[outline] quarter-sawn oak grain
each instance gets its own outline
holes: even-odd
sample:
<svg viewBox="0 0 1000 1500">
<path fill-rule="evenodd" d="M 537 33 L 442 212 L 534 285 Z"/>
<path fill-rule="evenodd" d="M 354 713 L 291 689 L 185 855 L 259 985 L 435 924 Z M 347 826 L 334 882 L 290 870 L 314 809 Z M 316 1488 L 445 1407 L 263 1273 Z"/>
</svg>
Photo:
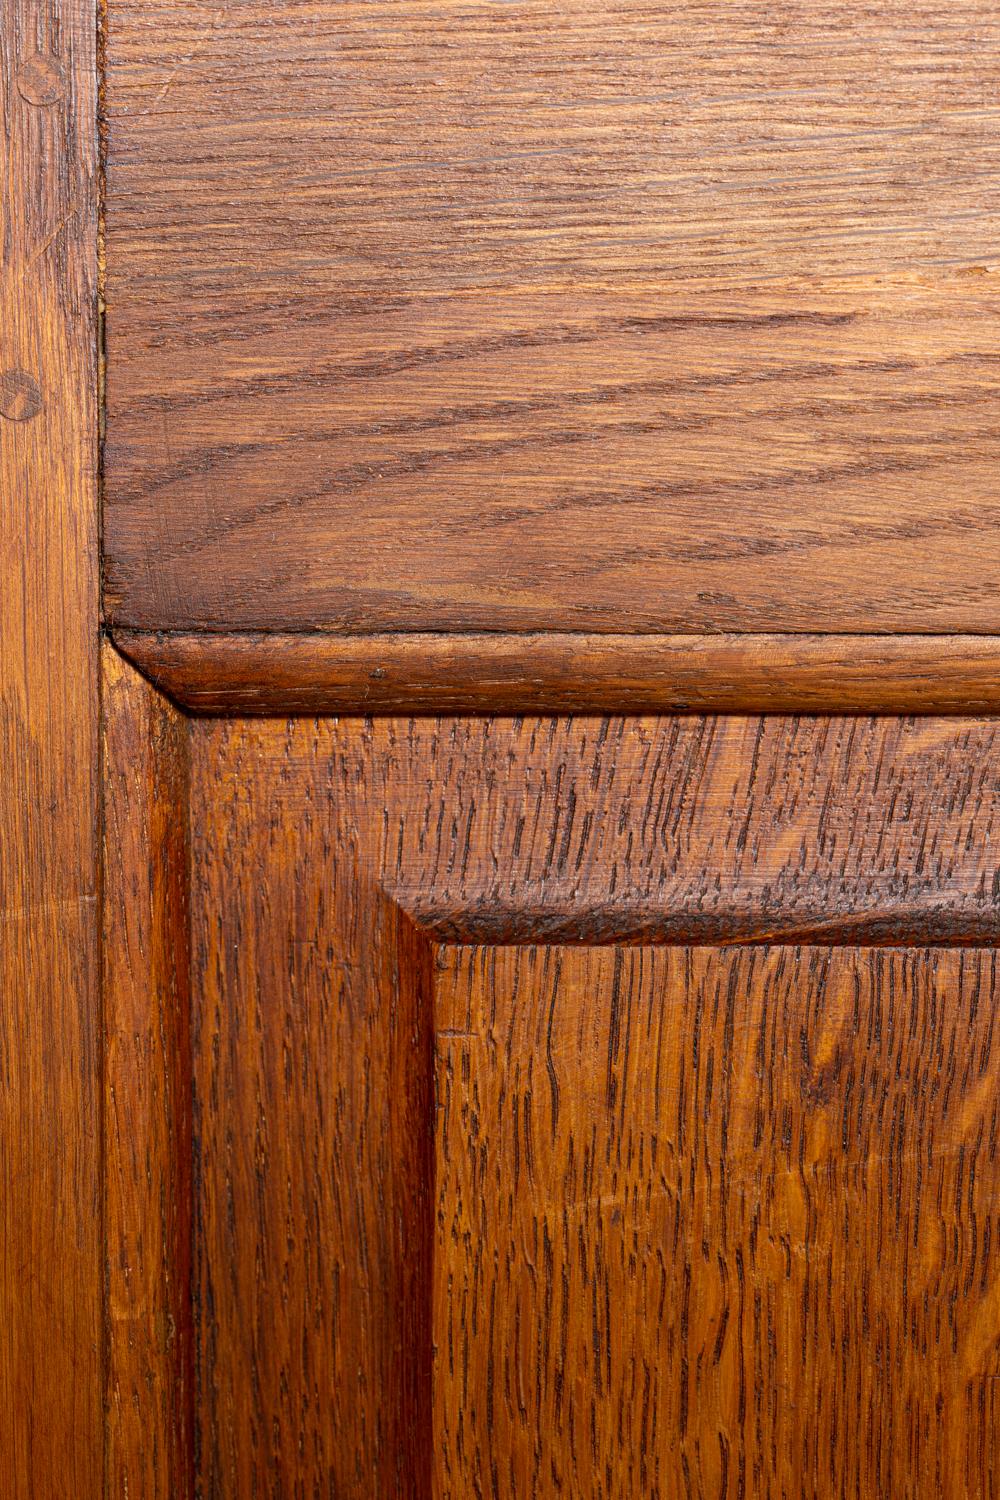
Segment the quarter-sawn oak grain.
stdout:
<svg viewBox="0 0 1000 1500">
<path fill-rule="evenodd" d="M 725 1496 L 920 1499 L 1000 1495 L 1000 1360 L 997 974 L 995 954 L 946 949 L 450 948 L 439 952 L 434 1016 L 439 1052 L 435 1270 L 434 1274 L 436 1500 L 567 1495 L 577 1500 L 712 1500 Z"/>
<path fill-rule="evenodd" d="M 589 1 L 253 0 L 214 7 L 205 0 L 115 0 L 107 22 L 108 312 L 106 599 L 113 625 L 145 629 L 578 632 L 996 632 L 1000 578 L 1000 449 L 996 224 L 1000 203 L 1000 17 L 992 0 L 928 3 L 821 0 L 593 5 Z"/>
<path fill-rule="evenodd" d="M 971 1500 L 998 1494 L 995 1392 L 1000 1326 L 995 1293 L 997 1088 L 994 954 L 960 944 L 996 941 L 997 726 L 988 720 L 628 718 L 506 720 L 189 720 L 195 1373 L 199 1493 L 220 1500 L 256 1493 L 423 1498 L 552 1494 L 616 1498 L 748 1494 Z M 135 1177 L 131 1210 L 143 1221 L 150 1189 Z"/>
<path fill-rule="evenodd" d="M 0 0 L 0 746 L 0 1493 L 4 1500 L 98 1500 L 102 1493 L 102 1259 L 100 1237 L 100 1006 L 98 948 L 98 579 L 96 465 L 96 78 L 94 9 L 81 0 Z"/>
</svg>

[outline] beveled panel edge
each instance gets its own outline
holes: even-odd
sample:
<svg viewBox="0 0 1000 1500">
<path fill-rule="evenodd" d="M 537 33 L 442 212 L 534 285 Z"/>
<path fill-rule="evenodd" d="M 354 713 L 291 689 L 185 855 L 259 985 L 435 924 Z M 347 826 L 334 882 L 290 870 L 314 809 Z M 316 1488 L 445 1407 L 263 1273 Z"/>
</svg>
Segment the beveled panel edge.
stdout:
<svg viewBox="0 0 1000 1500">
<path fill-rule="evenodd" d="M 1000 635 L 931 635 L 763 634 L 655 635 L 456 633 L 371 634 L 162 632 L 117 630 L 111 636 L 117 647 L 152 683 L 190 713 L 198 715 L 381 714 L 432 713 L 490 715 L 533 713 L 613 713 L 1000 714 Z"/>
<path fill-rule="evenodd" d="M 108 1496 L 136 1494 L 147 1500 L 191 1500 L 195 1492 L 195 1358 L 193 1320 L 194 1173 L 190 886 L 190 720 L 105 642 L 102 657 L 103 882 L 102 887 L 105 1174 L 102 1212 L 106 1242 L 106 1463 Z"/>
</svg>

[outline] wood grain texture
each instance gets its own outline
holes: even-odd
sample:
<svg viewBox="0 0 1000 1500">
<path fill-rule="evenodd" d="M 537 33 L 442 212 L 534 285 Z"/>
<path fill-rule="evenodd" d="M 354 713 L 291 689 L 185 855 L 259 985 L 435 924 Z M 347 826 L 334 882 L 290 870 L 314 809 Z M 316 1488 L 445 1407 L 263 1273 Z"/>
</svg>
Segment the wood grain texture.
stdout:
<svg viewBox="0 0 1000 1500">
<path fill-rule="evenodd" d="M 330 765 L 322 764 L 322 785 L 237 732 L 229 744 L 192 734 L 192 826 L 194 1058 L 195 1304 L 199 1490 L 209 1500 L 250 1496 L 427 1497 L 431 1454 L 431 1356 L 430 1303 L 432 1075 L 425 940 L 372 879 L 358 878 L 354 828 L 331 795 Z M 273 772 L 284 778 L 310 834 L 303 840 L 281 805 L 270 815 L 260 800 Z M 297 745 L 300 725 L 284 730 Z"/>
<path fill-rule="evenodd" d="M 426 634 L 347 636 L 313 633 L 218 634 L 117 631 L 116 644 L 163 691 L 194 714 L 378 713 L 434 712 L 471 714 L 632 712 L 968 714 L 1000 711 L 1000 638 L 977 636 L 689 636 Z"/>
<path fill-rule="evenodd" d="M 185 719 L 107 645 L 103 652 L 104 876 L 103 919 L 104 962 L 106 1171 L 104 1227 L 108 1285 L 107 1496 L 141 1500 L 194 1500 L 192 1288 L 192 1082 L 189 984 L 188 731 Z"/>
<path fill-rule="evenodd" d="M 996 954 L 947 950 L 540 948 L 440 949 L 434 1007 L 439 1049 L 437 1228 L 434 1286 L 436 1499 L 571 1495 L 582 1500 L 667 1500 L 724 1496 L 919 1499 L 1000 1495 L 1000 1300 L 997 1293 L 998 1081 Z"/>
<path fill-rule="evenodd" d="M 95 285 L 95 52 L 93 7 L 78 0 L 0 0 L 0 630 L 0 1492 L 6 1500 L 95 1500 L 102 1494 L 99 1010 L 97 931 L 97 583 Z"/>
<path fill-rule="evenodd" d="M 120 0 L 111 7 L 108 44 L 108 399 L 106 592 L 112 622 L 135 628 L 649 632 L 996 632 L 1000 573 L 996 219 L 1000 206 L 999 19 L 993 0 L 867 5 L 858 0 L 622 2 L 596 11 L 589 1 L 257 0 L 214 7 L 205 0 Z"/>
<path fill-rule="evenodd" d="M 556 719 L 197 720 L 190 723 L 196 1395 L 200 1493 L 212 1500 L 255 1494 L 428 1497 L 795 1495 L 977 1500 L 997 1494 L 996 1112 L 994 955 L 955 945 L 996 941 L 997 724 L 984 720 L 560 718 Z"/>
</svg>

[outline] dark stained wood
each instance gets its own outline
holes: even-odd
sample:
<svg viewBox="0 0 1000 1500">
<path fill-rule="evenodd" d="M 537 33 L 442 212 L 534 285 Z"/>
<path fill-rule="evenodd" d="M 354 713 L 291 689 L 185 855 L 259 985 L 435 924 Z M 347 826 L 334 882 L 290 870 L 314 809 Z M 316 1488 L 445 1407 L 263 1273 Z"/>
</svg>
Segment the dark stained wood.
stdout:
<svg viewBox="0 0 1000 1500">
<path fill-rule="evenodd" d="M 443 3 L 438 0 L 252 0 L 216 8 L 206 0 L 114 0 L 108 30 L 108 288 L 107 605 L 114 624 L 136 628 L 578 631 L 996 632 L 1000 589 L 997 220 L 1000 209 L 1000 140 L 995 127 L 1000 18 L 993 0 L 868 5 L 856 0 L 716 0 L 595 7 L 587 0 Z"/>
<path fill-rule="evenodd" d="M 995 953 L 814 948 L 577 949 L 442 948 L 434 997 L 438 1050 L 437 1240 L 434 1284 L 436 1497 L 572 1495 L 583 1500 L 678 1496 L 995 1496 L 1000 1493 L 1000 1301 L 997 1296 L 998 997 Z"/>
<path fill-rule="evenodd" d="M 195 1275 L 200 1483 L 211 1500 L 251 1495 L 427 1498 L 431 1460 L 431 1149 L 433 1112 L 428 945 L 372 877 L 358 871 L 355 828 L 332 788 L 330 762 L 316 765 L 322 784 L 271 746 L 221 724 L 219 737 L 192 733 L 192 829 L 196 1263 Z M 260 801 L 274 774 L 284 781 L 297 809 L 290 822 L 284 802 L 268 813 Z M 301 730 L 325 748 L 330 730 L 300 722 L 278 732 L 297 748 Z M 299 837 L 302 818 L 315 837 Z"/>
<path fill-rule="evenodd" d="M 95 283 L 96 254 L 94 9 L 82 0 L 0 0 L 0 569 L 0 1494 L 7 1500 L 94 1500 L 102 1494 L 99 998 L 97 928 L 97 583 Z"/>
<path fill-rule="evenodd" d="M 115 641 L 152 681 L 190 712 L 198 714 L 367 713 L 434 712 L 488 714 L 536 712 L 821 712 L 962 714 L 1000 711 L 1000 638 L 977 636 L 778 636 L 440 635 L 220 634 L 117 631 Z"/>
<path fill-rule="evenodd" d="M 190 725 L 197 1426 L 201 1492 L 217 1500 L 249 1494 L 425 1497 L 802 1495 L 964 1500 L 1000 1494 L 995 1399 L 1000 1320 L 994 1289 L 997 1099 L 994 955 L 939 945 L 996 939 L 997 724 L 983 720 L 627 718 L 507 720 L 199 720 Z"/>
<path fill-rule="evenodd" d="M 104 955 L 106 1171 L 105 1224 L 109 1349 L 107 1379 L 107 1495 L 157 1500 L 193 1500 L 192 1183 L 190 1000 L 189 984 L 188 727 L 183 717 L 108 646 L 104 652 Z"/>
</svg>

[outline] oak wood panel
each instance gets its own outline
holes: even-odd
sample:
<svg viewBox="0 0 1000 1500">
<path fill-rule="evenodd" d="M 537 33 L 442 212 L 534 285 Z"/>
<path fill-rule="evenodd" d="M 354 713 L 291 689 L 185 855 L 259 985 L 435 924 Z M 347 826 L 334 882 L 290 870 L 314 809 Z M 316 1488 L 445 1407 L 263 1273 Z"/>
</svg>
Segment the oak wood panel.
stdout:
<svg viewBox="0 0 1000 1500">
<path fill-rule="evenodd" d="M 199 1483 L 205 1497 L 316 1495 L 413 1499 L 428 1495 L 431 1433 L 430 1253 L 431 1045 L 426 998 L 426 943 L 372 879 L 357 878 L 354 828 L 332 798 L 327 764 L 311 786 L 293 763 L 282 772 L 265 745 L 234 735 L 233 750 L 193 733 L 192 790 L 195 1259 L 194 1312 L 197 1349 Z M 304 796 L 293 821 L 258 800 L 273 771 Z M 299 744 L 300 725 L 282 731 Z"/>
<path fill-rule="evenodd" d="M 634 718 L 197 720 L 190 722 L 196 1394 L 200 1492 L 214 1500 L 256 1494 L 447 1496 L 530 1494 L 529 1475 L 566 1473 L 564 1493 L 668 1496 L 713 1494 L 760 1473 L 763 1494 L 840 1495 L 829 1474 L 885 1497 L 994 1494 L 996 1314 L 992 1290 L 995 1103 L 993 956 L 972 950 L 858 951 L 856 943 L 959 944 L 996 938 L 997 727 L 992 721 L 924 719 Z M 662 1247 L 675 1321 L 653 1323 L 653 1247 L 672 1202 L 678 1237 Z M 593 1194 L 588 1282 L 562 1214 L 575 1185 Z M 630 1339 L 663 1365 L 660 1403 L 642 1415 L 645 1372 L 625 1373 Z M 489 1355 L 508 1316 L 506 1354 L 525 1375 L 522 1394 Z M 596 1397 L 585 1339 L 614 1369 Z M 511 1291 L 490 1333 L 488 1275 Z M 559 1354 L 564 1276 L 570 1278 L 572 1339 Z M 465 1335 L 476 1312 L 468 1369 L 444 1364 Z M 592 1134 L 569 1156 L 567 1130 L 586 1116 Z M 551 1240 L 553 1300 L 545 1304 L 545 1224 Z M 679 1375 L 687 1369 L 687 1426 L 679 1429 Z M 515 1103 L 523 1156 L 511 1176 Z M 680 1322 L 688 1259 L 690 1316 Z"/>
<path fill-rule="evenodd" d="M 195 714 L 373 713 L 696 712 L 972 713 L 1000 711 L 1000 638 L 979 636 L 837 636 L 765 635 L 671 636 L 424 634 L 347 636 L 313 633 L 181 633 L 117 631 L 116 643 L 161 690 Z"/>
<path fill-rule="evenodd" d="M 115 0 L 108 25 L 108 394 L 106 595 L 114 624 L 142 628 L 419 630 L 995 632 L 1000 581 L 996 224 L 1000 187 L 995 79 L 1000 60 L 1000 19 L 991 0 L 867 5 L 858 0 L 670 4 L 463 0 L 254 0 L 215 7 L 206 0 Z"/>
<path fill-rule="evenodd" d="M 439 1058 L 435 1270 L 434 1274 L 436 1498 L 556 1496 L 593 1500 L 670 1500 L 679 1497 L 992 1497 L 1000 1493 L 1000 1301 L 997 1294 L 998 1213 L 997 982 L 995 953 L 947 950 L 582 948 L 441 948 L 434 995 Z"/>
<path fill-rule="evenodd" d="M 95 282 L 95 59 L 93 7 L 79 0 L 0 0 L 0 645 L 0 1493 L 8 1500 L 96 1500 L 102 1492 L 101 1274 L 99 1176 L 99 998 L 97 948 L 97 592 Z"/>
<path fill-rule="evenodd" d="M 107 1496 L 139 1500 L 194 1500 L 192 1307 L 192 1082 L 189 971 L 188 729 L 184 718 L 107 645 L 103 651 L 104 879 L 103 887 L 104 1073 L 106 1137 L 104 1238 L 107 1267 L 108 1359 L 106 1388 Z"/>
</svg>

